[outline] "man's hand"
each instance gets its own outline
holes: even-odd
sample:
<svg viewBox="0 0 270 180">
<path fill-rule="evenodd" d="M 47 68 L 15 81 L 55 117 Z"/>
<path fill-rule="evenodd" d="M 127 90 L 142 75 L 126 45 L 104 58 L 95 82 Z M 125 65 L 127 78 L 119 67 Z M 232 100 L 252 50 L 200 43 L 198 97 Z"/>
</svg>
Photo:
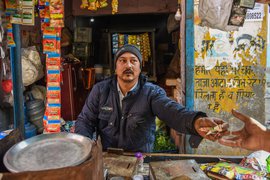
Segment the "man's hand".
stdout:
<svg viewBox="0 0 270 180">
<path fill-rule="evenodd" d="M 198 117 L 200 118 L 196 119 L 194 124 L 195 128 L 199 135 L 203 136 L 202 137 L 212 141 L 215 141 L 224 135 L 229 134 L 228 129 L 228 124 L 222 120 L 218 118 L 210 117 Z"/>
<path fill-rule="evenodd" d="M 232 132 L 233 135 L 235 135 L 234 137 L 229 139 L 222 138 L 219 140 L 219 144 L 220 143 L 227 146 L 244 148 L 250 150 L 257 150 L 264 149 L 266 136 L 266 131 L 267 133 L 266 127 L 265 127 L 257 121 L 256 120 L 241 113 L 235 110 L 232 110 L 232 114 L 237 118 L 241 120 L 245 124 L 243 128 L 240 130 Z"/>
</svg>

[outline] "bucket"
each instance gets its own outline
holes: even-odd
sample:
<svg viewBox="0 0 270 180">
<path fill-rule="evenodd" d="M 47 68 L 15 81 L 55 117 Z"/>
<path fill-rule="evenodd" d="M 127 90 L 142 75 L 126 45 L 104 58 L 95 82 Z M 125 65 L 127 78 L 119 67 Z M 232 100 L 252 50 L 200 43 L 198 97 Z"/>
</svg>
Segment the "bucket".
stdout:
<svg viewBox="0 0 270 180">
<path fill-rule="evenodd" d="M 34 116 L 29 118 L 29 121 L 36 126 L 37 130 L 38 133 L 42 133 L 44 129 L 43 124 L 43 120 L 44 114 L 40 114 L 39 116 Z"/>
<path fill-rule="evenodd" d="M 33 125 L 30 123 L 26 123 L 25 126 L 25 137 L 26 139 L 34 136 L 37 134 L 37 128 Z"/>
<path fill-rule="evenodd" d="M 44 105 L 43 107 L 41 106 L 39 107 L 38 107 L 34 109 L 29 109 L 27 110 L 27 114 L 29 118 L 33 116 L 37 116 L 38 115 L 39 117 L 39 114 L 43 114 L 44 116 L 45 109 Z"/>
<path fill-rule="evenodd" d="M 27 117 L 29 121 L 30 122 L 36 126 L 37 130 L 38 133 L 42 133 L 44 128 L 43 127 L 43 117 L 45 112 L 45 108 L 44 101 L 39 99 L 35 99 L 32 94 L 33 93 L 29 93 L 28 95 L 29 99 L 26 103 L 26 109 Z"/>
</svg>

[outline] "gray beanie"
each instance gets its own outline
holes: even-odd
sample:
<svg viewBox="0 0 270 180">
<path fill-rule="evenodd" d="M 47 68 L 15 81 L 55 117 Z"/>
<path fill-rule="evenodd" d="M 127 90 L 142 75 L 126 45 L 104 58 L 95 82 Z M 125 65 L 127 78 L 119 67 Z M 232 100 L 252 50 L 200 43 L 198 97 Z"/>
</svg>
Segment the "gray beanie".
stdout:
<svg viewBox="0 0 270 180">
<path fill-rule="evenodd" d="M 140 67 L 142 68 L 142 55 L 140 51 L 135 45 L 127 44 L 125 45 L 118 49 L 118 50 L 115 55 L 114 60 L 114 64 L 116 68 L 116 62 L 119 57 L 123 54 L 127 52 L 134 54 L 139 59 L 140 63 Z"/>
</svg>

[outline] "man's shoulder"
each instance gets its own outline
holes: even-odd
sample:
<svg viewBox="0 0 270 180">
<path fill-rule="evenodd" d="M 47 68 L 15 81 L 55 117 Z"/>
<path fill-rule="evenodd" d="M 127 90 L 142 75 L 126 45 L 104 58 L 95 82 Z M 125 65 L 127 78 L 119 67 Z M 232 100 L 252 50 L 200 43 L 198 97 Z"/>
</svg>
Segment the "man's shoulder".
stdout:
<svg viewBox="0 0 270 180">
<path fill-rule="evenodd" d="M 142 90 L 143 92 L 147 92 L 151 94 L 152 95 L 157 94 L 161 94 L 159 93 L 163 94 L 165 91 L 163 88 L 151 82 L 146 82 L 143 86 Z"/>
<path fill-rule="evenodd" d="M 96 83 L 94 86 L 95 89 L 101 89 L 99 90 L 103 89 L 106 89 L 112 86 L 113 82 L 113 78 L 109 78 L 111 77 L 107 78 L 101 81 Z"/>
<path fill-rule="evenodd" d="M 154 89 L 160 89 L 161 87 L 151 82 L 146 82 L 144 85 L 145 88 Z"/>
<path fill-rule="evenodd" d="M 113 79 L 109 77 L 110 78 L 107 78 L 101 81 L 96 83 L 95 85 L 100 86 L 111 84 Z"/>
</svg>

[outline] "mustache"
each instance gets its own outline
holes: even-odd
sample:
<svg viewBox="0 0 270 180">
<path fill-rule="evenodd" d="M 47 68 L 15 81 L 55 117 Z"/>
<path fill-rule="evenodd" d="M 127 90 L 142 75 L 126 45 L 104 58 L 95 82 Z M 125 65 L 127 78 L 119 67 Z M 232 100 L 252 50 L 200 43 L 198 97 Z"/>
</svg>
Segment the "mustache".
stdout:
<svg viewBox="0 0 270 180">
<path fill-rule="evenodd" d="M 128 69 L 124 71 L 123 74 L 133 74 L 133 71 L 130 69 Z"/>
</svg>

